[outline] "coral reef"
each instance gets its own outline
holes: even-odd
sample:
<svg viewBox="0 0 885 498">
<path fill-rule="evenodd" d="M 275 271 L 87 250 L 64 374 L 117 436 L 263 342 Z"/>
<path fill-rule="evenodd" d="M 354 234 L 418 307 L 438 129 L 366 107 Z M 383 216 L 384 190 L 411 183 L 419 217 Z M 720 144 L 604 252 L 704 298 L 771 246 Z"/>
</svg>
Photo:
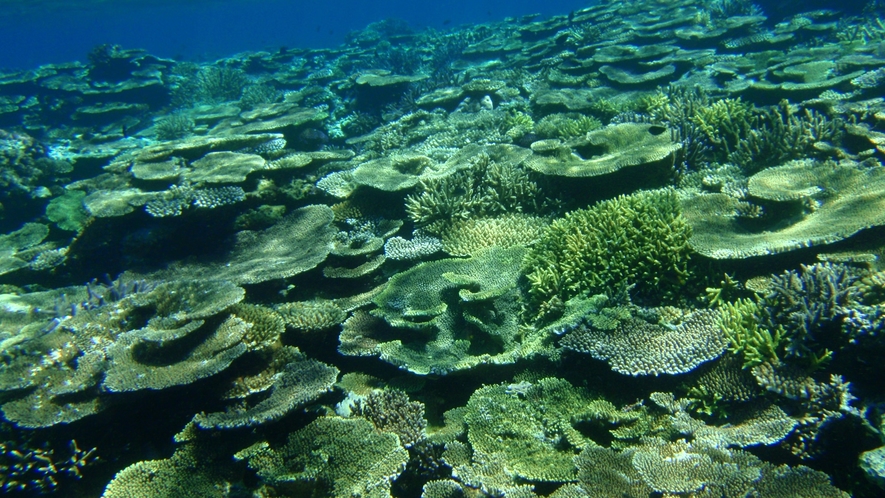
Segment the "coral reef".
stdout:
<svg viewBox="0 0 885 498">
<path fill-rule="evenodd" d="M 339 47 L 244 52 L 214 61 L 183 62 L 113 45 L 97 45 L 84 60 L 0 73 L 0 488 L 11 496 L 220 496 L 518 497 L 880 496 L 883 488 L 883 375 L 885 174 L 883 8 L 874 1 L 866 9 L 795 2 L 755 4 L 747 0 L 601 1 L 565 15 L 513 17 L 485 24 L 418 30 L 392 18 L 351 33 Z"/>
</svg>

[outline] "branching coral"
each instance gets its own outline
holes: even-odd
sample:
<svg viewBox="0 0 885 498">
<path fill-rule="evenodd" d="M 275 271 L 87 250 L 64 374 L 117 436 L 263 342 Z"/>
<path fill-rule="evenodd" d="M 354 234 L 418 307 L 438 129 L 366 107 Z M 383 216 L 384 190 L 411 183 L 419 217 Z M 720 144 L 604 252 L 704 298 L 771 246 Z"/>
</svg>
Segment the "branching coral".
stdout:
<svg viewBox="0 0 885 498">
<path fill-rule="evenodd" d="M 853 284 L 859 276 L 847 266 L 828 263 L 820 263 L 808 266 L 802 266 L 800 271 L 788 271 L 771 279 L 771 292 L 764 301 L 767 322 L 773 327 L 785 324 L 788 339 L 787 356 L 797 357 L 813 364 L 819 363 L 851 339 L 841 329 L 841 323 L 851 307 L 859 303 L 860 293 Z"/>
<path fill-rule="evenodd" d="M 485 217 L 516 211 L 534 213 L 543 210 L 550 203 L 538 182 L 534 179 L 519 165 L 521 158 L 500 157 L 497 161 L 487 153 L 479 153 L 469 159 L 468 167 L 443 178 L 425 180 L 419 186 L 419 192 L 406 198 L 406 211 L 410 218 L 420 225 L 427 225 L 435 221 L 445 222 L 450 220 Z"/>
<path fill-rule="evenodd" d="M 751 299 L 740 299 L 733 303 L 723 302 L 719 307 L 720 313 L 718 321 L 719 326 L 728 338 L 730 344 L 729 351 L 743 357 L 743 368 L 749 368 L 769 360 L 774 360 L 783 355 L 782 350 L 787 341 L 786 332 L 781 324 L 772 325 L 773 328 L 765 328 L 760 322 L 761 309 L 759 304 Z"/>
<path fill-rule="evenodd" d="M 558 113 L 546 116 L 539 121 L 534 127 L 534 131 L 544 138 L 561 138 L 566 139 L 580 136 L 602 127 L 601 121 L 593 116 L 583 115 L 576 113 L 572 113 L 562 114 Z"/>
<path fill-rule="evenodd" d="M 196 87 L 198 100 L 209 103 L 217 103 L 238 100 L 249 83 L 248 78 L 242 70 L 225 67 L 215 67 L 212 66 L 201 69 L 196 76 Z"/>
<path fill-rule="evenodd" d="M 838 120 L 831 120 L 817 112 L 807 109 L 802 113 L 795 112 L 788 101 L 782 101 L 778 106 L 756 116 L 752 123 L 752 127 L 729 154 L 729 160 L 739 165 L 746 171 L 751 174 L 766 166 L 775 166 L 792 159 L 822 155 L 814 145 L 822 141 L 837 145 L 843 132 L 843 123 Z"/>
<path fill-rule="evenodd" d="M 590 208 L 575 211 L 553 222 L 530 251 L 524 263 L 524 270 L 530 284 L 529 293 L 535 307 L 539 307 L 554 297 L 564 301 L 581 294 L 611 294 L 613 290 L 626 283 L 635 285 L 636 294 L 661 299 L 672 295 L 690 278 L 688 241 L 691 231 L 681 216 L 675 192 L 670 190 L 637 193 L 598 203 Z"/>
</svg>

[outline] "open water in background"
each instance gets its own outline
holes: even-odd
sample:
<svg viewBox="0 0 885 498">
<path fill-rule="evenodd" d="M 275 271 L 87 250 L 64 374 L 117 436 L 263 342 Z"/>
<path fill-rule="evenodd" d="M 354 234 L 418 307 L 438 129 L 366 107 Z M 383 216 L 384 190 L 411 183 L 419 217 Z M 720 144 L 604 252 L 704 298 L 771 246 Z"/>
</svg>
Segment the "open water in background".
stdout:
<svg viewBox="0 0 885 498">
<path fill-rule="evenodd" d="M 343 43 L 347 32 L 361 29 L 370 23 L 390 18 L 405 19 L 415 30 L 427 27 L 443 30 L 462 24 L 498 21 L 506 17 L 538 13 L 544 16 L 563 14 L 596 3 L 588 0 L 324 0 L 176 0 L 0 0 L 0 69 L 25 69 L 44 64 L 84 60 L 89 50 L 99 44 L 118 44 L 125 48 L 142 48 L 157 56 L 196 61 L 212 60 L 248 50 L 276 50 L 283 46 L 290 48 L 310 48 L 333 47 Z"/>
</svg>

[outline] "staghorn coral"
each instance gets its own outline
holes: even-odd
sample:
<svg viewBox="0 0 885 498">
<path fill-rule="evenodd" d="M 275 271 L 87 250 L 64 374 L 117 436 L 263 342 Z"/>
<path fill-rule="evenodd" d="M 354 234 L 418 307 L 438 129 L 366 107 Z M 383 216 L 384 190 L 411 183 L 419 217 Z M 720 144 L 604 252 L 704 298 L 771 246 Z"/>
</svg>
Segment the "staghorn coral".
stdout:
<svg viewBox="0 0 885 498">
<path fill-rule="evenodd" d="M 574 211 L 555 221 L 546 229 L 542 237 L 530 250 L 523 265 L 523 270 L 529 281 L 529 293 L 533 306 L 538 307 L 555 298 L 565 301 L 577 295 L 607 293 L 625 284 L 636 285 L 636 292 L 643 296 L 652 294 L 658 299 L 672 294 L 690 278 L 688 242 L 691 230 L 681 216 L 675 192 L 671 190 L 642 192 L 601 202 L 587 209 Z"/>
<path fill-rule="evenodd" d="M 714 158 L 721 160 L 728 158 L 729 154 L 736 149 L 743 139 L 750 133 L 753 115 L 753 107 L 739 98 L 735 99 L 727 98 L 708 102 L 694 109 L 689 119 L 706 137 L 713 146 Z"/>
<path fill-rule="evenodd" d="M 544 117 L 534 125 L 534 131 L 543 138 L 558 138 L 567 139 L 582 136 L 603 126 L 597 118 L 577 113 L 556 113 Z"/>
<path fill-rule="evenodd" d="M 859 278 L 853 269 L 844 265 L 828 263 L 817 263 L 809 266 L 801 265 L 799 271 L 788 271 L 772 277 L 770 292 L 764 299 L 765 313 L 764 319 L 771 324 L 783 324 L 788 342 L 786 349 L 786 357 L 796 357 L 816 364 L 828 356 L 841 345 L 847 344 L 853 338 L 842 331 L 841 325 L 850 308 L 859 303 L 861 296 L 859 290 L 853 285 Z"/>
<path fill-rule="evenodd" d="M 64 481 L 82 478 L 85 469 L 101 460 L 95 447 L 88 450 L 80 449 L 76 440 L 70 440 L 65 449 L 54 447 L 48 442 L 39 442 L 30 434 L 22 434 L 12 430 L 4 423 L 0 427 L 0 487 L 5 493 L 16 494 L 49 494 L 64 488 Z"/>
<path fill-rule="evenodd" d="M 301 493 L 337 496 L 357 496 L 378 497 L 389 496 L 391 483 L 404 469 L 409 455 L 401 445 L 398 436 L 389 432 L 380 432 L 368 421 L 361 418 L 345 419 L 337 417 L 320 417 L 303 428 L 289 434 L 285 444 L 276 448 L 265 442 L 259 442 L 235 454 L 235 459 L 247 461 L 250 468 L 255 469 L 260 479 L 272 488 L 296 489 Z"/>
<path fill-rule="evenodd" d="M 235 68 L 210 66 L 202 68 L 196 75 L 196 101 L 208 103 L 218 103 L 238 100 L 249 83 L 248 78 L 243 71 Z"/>
<path fill-rule="evenodd" d="M 538 212 L 546 207 L 547 201 L 541 187 L 520 165 L 529 152 L 517 147 L 500 145 L 493 147 L 464 147 L 456 157 L 447 162 L 460 165 L 458 170 L 447 176 L 432 178 L 422 181 L 417 192 L 406 198 L 406 212 L 416 224 L 423 226 L 436 221 L 446 222 L 450 220 L 496 215 L 514 211 L 525 212 Z M 438 231 L 443 227 L 439 227 L 430 231 Z"/>
<path fill-rule="evenodd" d="M 704 362 L 712 360 L 722 354 L 727 344 L 725 336 L 716 324 L 718 313 L 710 310 L 696 310 L 688 313 L 680 320 L 670 324 L 661 319 L 661 323 L 650 323 L 639 318 L 629 318 L 620 322 L 614 330 L 605 330 L 586 325 L 568 333 L 560 343 L 568 349 L 591 354 L 594 358 L 608 362 L 615 371 L 633 376 L 642 375 L 676 374 L 688 372 Z"/>
<path fill-rule="evenodd" d="M 733 303 L 724 302 L 717 308 L 720 312 L 718 319 L 718 325 L 728 338 L 729 344 L 729 351 L 742 357 L 744 369 L 758 365 L 766 361 L 777 359 L 782 352 L 787 340 L 787 335 L 782 325 L 778 324 L 772 324 L 771 328 L 762 326 L 760 319 L 762 308 L 759 303 L 751 299 L 739 299 Z"/>
<path fill-rule="evenodd" d="M 843 124 L 837 120 L 830 120 L 823 115 L 807 109 L 801 114 L 795 113 L 787 101 L 782 101 L 778 106 L 758 115 L 753 122 L 752 127 L 737 143 L 727 158 L 751 174 L 766 166 L 777 165 L 792 159 L 819 155 L 819 149 L 814 146 L 822 142 L 838 145 L 842 132 Z"/>
<path fill-rule="evenodd" d="M 194 121 L 186 115 L 177 113 L 168 116 L 157 121 L 154 127 L 155 133 L 158 140 L 175 140 L 184 138 L 193 133 L 195 126 Z"/>
<path fill-rule="evenodd" d="M 238 105 L 245 110 L 253 109 L 262 105 L 274 103 L 279 99 L 280 93 L 273 86 L 266 84 L 253 84 L 247 86 L 243 89 L 239 100 Z"/>
</svg>

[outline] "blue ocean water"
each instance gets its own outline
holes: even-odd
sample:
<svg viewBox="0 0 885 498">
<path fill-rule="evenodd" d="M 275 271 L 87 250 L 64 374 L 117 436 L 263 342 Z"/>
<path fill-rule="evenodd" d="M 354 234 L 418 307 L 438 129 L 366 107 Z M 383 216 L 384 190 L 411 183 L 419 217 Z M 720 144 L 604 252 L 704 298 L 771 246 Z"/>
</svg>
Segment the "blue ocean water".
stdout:
<svg viewBox="0 0 885 498">
<path fill-rule="evenodd" d="M 417 29 L 426 27 L 445 29 L 462 24 L 498 21 L 508 16 L 564 14 L 595 2 L 584 0 L 513 0 L 506 2 L 494 0 L 440 0 L 432 2 L 417 2 L 409 0 L 331 0 L 320 2 L 281 0 L 252 1 L 246 0 L 192 0 L 54 1 L 50 0 L 22 1 L 0 1 L 0 20 L 0 68 L 24 69 L 43 64 L 82 60 L 92 46 L 106 43 L 131 48 L 142 48 L 155 55 L 190 60 L 209 60 L 248 50 L 277 49 L 281 46 L 315 48 L 336 46 L 343 42 L 347 33 L 383 19 L 396 18 L 404 20 Z"/>
</svg>

